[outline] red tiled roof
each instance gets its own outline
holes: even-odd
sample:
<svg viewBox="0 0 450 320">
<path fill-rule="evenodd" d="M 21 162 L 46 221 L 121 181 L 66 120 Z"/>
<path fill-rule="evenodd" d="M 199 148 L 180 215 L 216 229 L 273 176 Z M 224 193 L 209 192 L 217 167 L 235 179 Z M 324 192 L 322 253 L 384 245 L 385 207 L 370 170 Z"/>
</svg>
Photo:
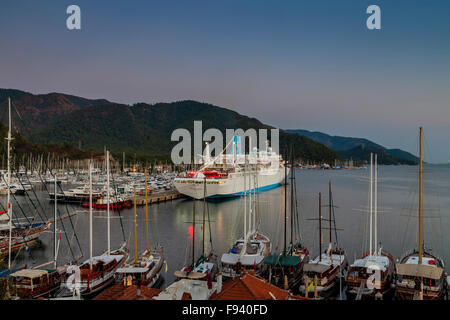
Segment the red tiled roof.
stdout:
<svg viewBox="0 0 450 320">
<path fill-rule="evenodd" d="M 219 294 L 215 293 L 211 296 L 210 300 L 273 300 L 272 294 L 276 300 L 287 300 L 290 295 L 288 291 L 279 288 L 258 277 L 249 274 L 245 274 L 224 284 L 222 290 Z"/>
<path fill-rule="evenodd" d="M 155 296 L 159 294 L 162 290 L 153 288 L 150 288 L 146 286 L 141 286 L 140 291 L 141 289 L 140 297 L 137 296 L 137 286 L 135 285 L 130 286 L 126 287 L 121 284 L 116 284 L 106 289 L 93 299 L 96 300 L 132 300 L 151 299 Z"/>
</svg>

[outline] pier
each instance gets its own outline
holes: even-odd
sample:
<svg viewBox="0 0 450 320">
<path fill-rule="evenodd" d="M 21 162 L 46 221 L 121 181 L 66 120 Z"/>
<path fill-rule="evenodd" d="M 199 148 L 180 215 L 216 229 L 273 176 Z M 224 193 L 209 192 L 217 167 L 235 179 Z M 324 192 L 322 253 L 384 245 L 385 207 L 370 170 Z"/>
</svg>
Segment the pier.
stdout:
<svg viewBox="0 0 450 320">
<path fill-rule="evenodd" d="M 148 204 L 158 203 L 162 202 L 169 201 L 181 198 L 184 198 L 185 196 L 176 191 L 171 191 L 166 193 L 160 194 L 162 193 L 154 194 L 149 194 L 147 197 Z M 139 206 L 144 206 L 145 204 L 145 196 L 141 196 L 136 198 L 136 205 Z"/>
</svg>

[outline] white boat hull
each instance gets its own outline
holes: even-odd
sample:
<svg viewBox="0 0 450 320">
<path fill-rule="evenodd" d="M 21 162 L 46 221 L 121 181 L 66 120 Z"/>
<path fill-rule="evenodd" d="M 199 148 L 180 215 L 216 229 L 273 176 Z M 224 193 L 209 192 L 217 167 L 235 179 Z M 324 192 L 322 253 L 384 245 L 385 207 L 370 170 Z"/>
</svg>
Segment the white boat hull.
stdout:
<svg viewBox="0 0 450 320">
<path fill-rule="evenodd" d="M 206 198 L 219 198 L 239 196 L 250 190 L 248 180 L 251 175 L 253 185 L 254 174 L 248 173 L 246 177 L 246 184 L 244 181 L 244 174 L 240 172 L 238 173 L 231 173 L 228 178 L 210 178 L 206 179 L 206 192 L 204 184 L 205 180 L 202 178 L 177 178 L 174 180 L 174 184 L 179 193 L 195 199 L 203 199 L 205 194 L 206 194 Z M 263 191 L 278 187 L 283 182 L 285 175 L 284 169 L 277 170 L 263 170 L 257 173 L 256 182 L 258 191 Z M 243 187 L 247 184 L 247 188 Z"/>
</svg>

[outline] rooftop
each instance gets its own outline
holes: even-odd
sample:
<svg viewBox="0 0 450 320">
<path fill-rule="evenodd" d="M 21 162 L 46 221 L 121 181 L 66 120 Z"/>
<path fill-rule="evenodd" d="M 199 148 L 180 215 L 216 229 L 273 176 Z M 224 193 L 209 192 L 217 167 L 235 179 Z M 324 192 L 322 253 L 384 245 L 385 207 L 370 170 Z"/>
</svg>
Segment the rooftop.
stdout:
<svg viewBox="0 0 450 320">
<path fill-rule="evenodd" d="M 116 284 L 106 289 L 92 300 L 151 300 L 154 296 L 158 295 L 161 291 L 160 289 L 151 288 L 146 286 L 141 286 L 141 292 L 139 298 L 137 295 L 137 285 L 125 286 L 121 284 Z"/>
<path fill-rule="evenodd" d="M 289 292 L 279 288 L 256 276 L 247 273 L 239 277 L 224 284 L 220 293 L 214 293 L 209 300 L 287 300 L 290 296 Z"/>
</svg>

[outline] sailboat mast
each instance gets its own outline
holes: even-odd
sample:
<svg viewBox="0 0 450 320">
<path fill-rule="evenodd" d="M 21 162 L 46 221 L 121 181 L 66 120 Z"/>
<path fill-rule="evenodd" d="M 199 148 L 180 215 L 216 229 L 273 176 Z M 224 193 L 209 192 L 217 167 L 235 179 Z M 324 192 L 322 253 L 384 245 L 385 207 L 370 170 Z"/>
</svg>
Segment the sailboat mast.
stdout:
<svg viewBox="0 0 450 320">
<path fill-rule="evenodd" d="M 373 217 L 373 211 L 372 213 L 373 205 L 373 153 L 371 153 L 370 156 L 370 190 L 369 211 L 369 255 L 372 256 L 372 251 L 373 241 L 372 237 L 373 229 L 372 231 L 373 225 L 372 227 Z"/>
<path fill-rule="evenodd" d="M 285 152 L 285 158 L 284 169 L 285 173 L 284 189 L 284 233 L 284 255 L 286 255 L 287 251 L 287 240 L 286 242 L 287 236 L 287 152 Z"/>
<path fill-rule="evenodd" d="M 247 198 L 247 173 L 247 159 L 245 159 L 244 172 L 244 250 L 241 250 L 242 254 L 243 252 L 244 254 L 247 247 Z M 245 153 L 244 156 L 245 158 Z"/>
<path fill-rule="evenodd" d="M 378 254 L 377 231 L 378 233 L 377 226 L 377 181 L 378 171 L 377 158 L 377 154 L 375 154 L 375 163 L 374 174 L 375 178 L 374 183 L 374 229 L 374 254 L 376 255 Z"/>
<path fill-rule="evenodd" d="M 55 171 L 54 182 L 54 227 L 54 267 L 56 270 L 57 264 L 57 175 Z"/>
<path fill-rule="evenodd" d="M 248 167 L 250 168 L 249 177 L 249 194 L 248 198 L 249 204 L 249 220 L 248 224 L 250 236 L 253 230 L 252 229 L 252 178 L 251 165 Z"/>
<path fill-rule="evenodd" d="M 291 179 L 291 201 L 290 208 L 291 214 L 290 219 L 291 219 L 290 223 L 291 231 L 291 237 L 290 242 L 292 247 L 293 247 L 294 229 L 294 181 L 294 163 L 293 144 L 291 147 L 291 162 L 290 166 L 291 174 L 290 181 Z"/>
<path fill-rule="evenodd" d="M 11 100 L 12 99 L 8 98 L 8 106 L 9 122 L 7 142 L 7 170 L 8 174 L 7 181 L 7 192 L 8 216 L 9 220 L 8 224 L 9 228 L 9 239 L 8 262 L 8 269 L 12 268 L 11 267 L 11 256 L 12 234 L 12 211 L 10 199 L 10 184 L 11 180 L 10 178 L 11 174 L 10 165 L 10 146 L 12 138 L 11 137 Z"/>
<path fill-rule="evenodd" d="M 147 176 L 147 168 L 145 168 L 145 197 L 146 215 L 146 244 L 147 252 L 148 256 L 150 254 L 149 247 L 149 232 L 148 213 L 148 195 Z"/>
<path fill-rule="evenodd" d="M 422 199 L 423 195 L 423 130 L 421 126 L 420 129 L 420 149 L 419 172 L 419 259 L 418 264 L 420 265 L 422 264 L 423 250 L 423 203 Z"/>
<path fill-rule="evenodd" d="M 110 169 L 109 152 L 107 149 L 106 154 L 106 161 L 107 181 L 107 250 L 108 256 L 110 253 Z"/>
<path fill-rule="evenodd" d="M 329 181 L 329 239 L 331 245 L 332 243 L 332 210 L 331 193 L 331 181 Z"/>
<path fill-rule="evenodd" d="M 202 243 L 202 255 L 205 256 L 205 222 L 206 204 L 206 177 L 204 177 L 204 189 L 203 206 L 203 215 L 202 232 L 203 236 Z"/>
<path fill-rule="evenodd" d="M 193 226 L 192 243 L 192 267 L 196 266 L 195 265 L 195 199 L 193 199 Z"/>
<path fill-rule="evenodd" d="M 90 160 L 89 162 L 89 227 L 90 247 L 90 268 L 92 271 L 93 259 L 93 227 L 92 222 L 93 217 L 92 208 L 92 164 Z"/>
<path fill-rule="evenodd" d="M 137 221 L 136 204 L 136 188 L 134 185 L 134 236 L 135 256 L 134 263 L 136 264 L 138 263 L 137 246 Z"/>
<path fill-rule="evenodd" d="M 319 191 L 319 261 L 321 261 L 322 253 L 322 223 L 321 206 L 321 194 Z"/>
</svg>

